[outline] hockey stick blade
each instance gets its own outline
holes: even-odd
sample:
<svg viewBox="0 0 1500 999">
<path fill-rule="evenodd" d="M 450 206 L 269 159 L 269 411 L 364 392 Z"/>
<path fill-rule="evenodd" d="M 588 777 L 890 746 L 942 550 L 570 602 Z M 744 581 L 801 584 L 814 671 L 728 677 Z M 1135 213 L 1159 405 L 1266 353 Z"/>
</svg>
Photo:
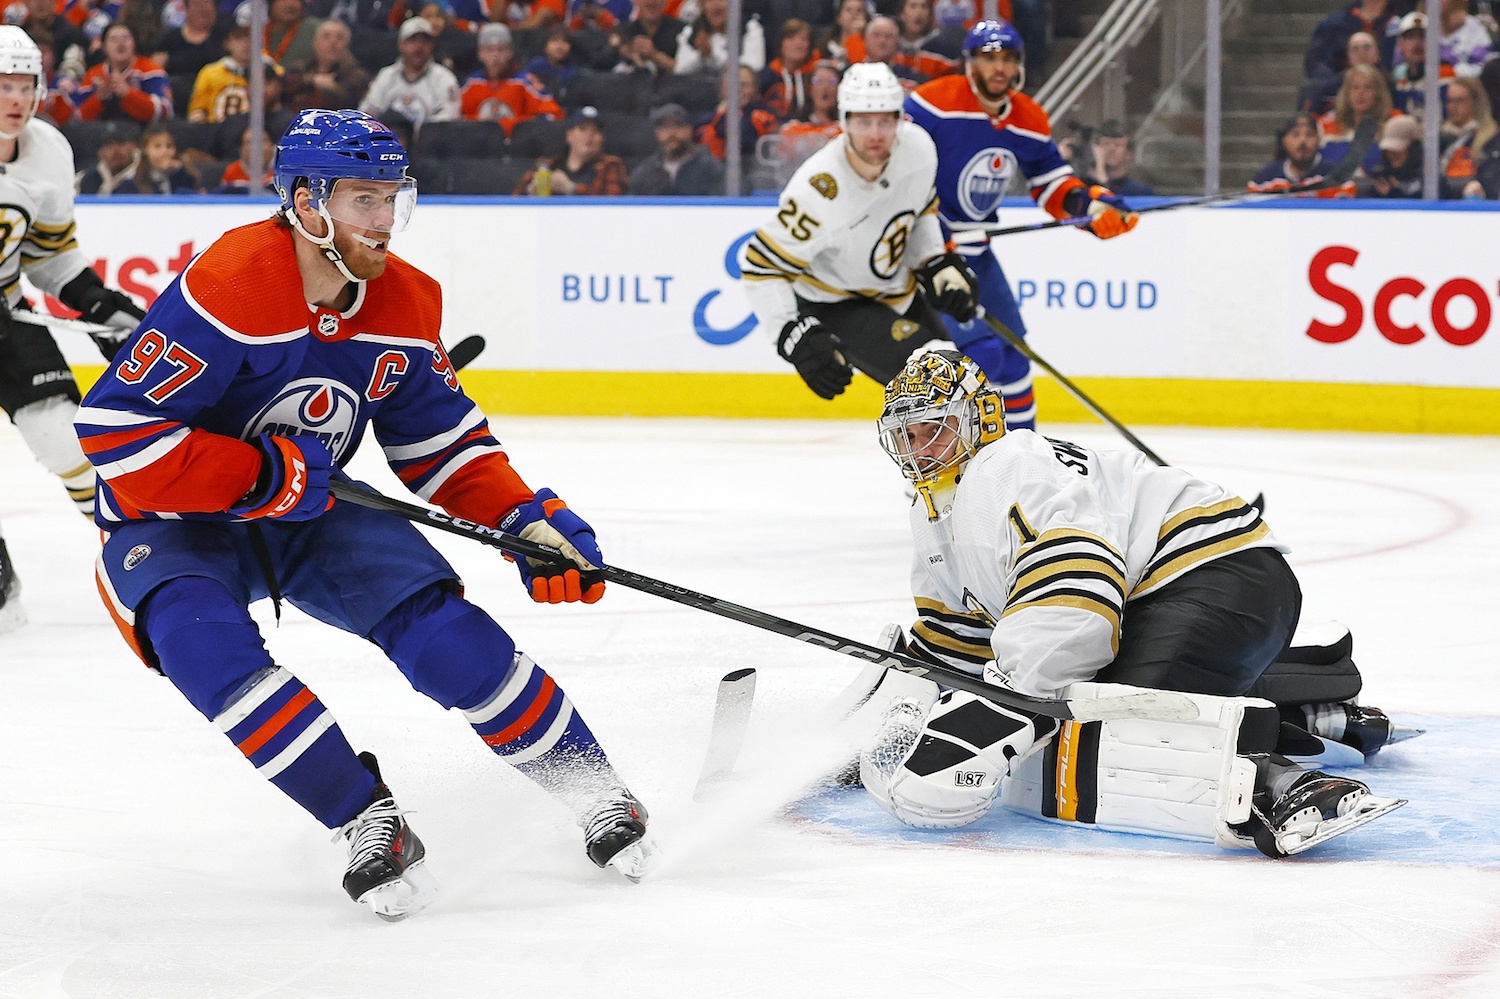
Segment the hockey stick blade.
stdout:
<svg viewBox="0 0 1500 999">
<path fill-rule="evenodd" d="M 744 668 L 726 674 L 719 683 L 709 742 L 700 776 L 693 794 L 695 800 L 700 800 L 712 787 L 721 782 L 731 773 L 740 753 L 747 730 L 756 683 L 756 671 L 752 668 Z"/>
<path fill-rule="evenodd" d="M 1130 717 L 1188 720 L 1198 717 L 1198 707 L 1187 696 L 1165 691 L 1146 691 L 1136 694 L 1076 700 L 1032 696 L 990 683 L 956 668 L 913 658 L 623 569 L 603 564 L 598 569 L 606 581 L 871 663 L 930 679 L 944 685 L 969 692 L 1012 708 L 1061 719 L 1085 721 Z M 431 528 L 463 536 L 514 555 L 546 563 L 570 562 L 559 550 L 436 510 L 399 501 L 349 481 L 333 481 L 328 488 L 336 499 L 399 516 Z"/>
<path fill-rule="evenodd" d="M 449 360 L 454 370 L 461 370 L 466 367 L 476 359 L 486 347 L 486 342 L 482 336 L 472 335 L 460 341 L 447 351 Z"/>
</svg>

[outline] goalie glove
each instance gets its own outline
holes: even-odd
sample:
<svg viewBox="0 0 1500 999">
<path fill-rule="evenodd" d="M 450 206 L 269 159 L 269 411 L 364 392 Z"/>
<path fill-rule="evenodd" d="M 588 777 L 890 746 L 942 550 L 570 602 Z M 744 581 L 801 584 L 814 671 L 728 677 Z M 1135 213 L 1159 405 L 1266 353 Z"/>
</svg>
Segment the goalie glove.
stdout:
<svg viewBox="0 0 1500 999">
<path fill-rule="evenodd" d="M 978 278 L 958 253 L 944 253 L 932 258 L 917 268 L 916 273 L 928 300 L 937 310 L 951 316 L 960 323 L 967 323 L 974 319 L 977 312 Z"/>
<path fill-rule="evenodd" d="M 92 338 L 107 361 L 111 361 L 122 345 L 135 330 L 145 314 L 129 297 L 119 291 L 105 287 L 97 273 L 91 268 L 86 268 L 60 290 L 57 297 L 65 305 L 79 312 L 83 321 L 110 329 L 90 332 Z"/>
<path fill-rule="evenodd" d="M 1103 239 L 1109 239 L 1132 230 L 1139 221 L 1139 217 L 1120 196 L 1099 184 L 1084 188 L 1076 188 L 1068 192 L 1064 200 L 1064 208 L 1071 216 L 1090 216 L 1092 221 L 1080 227 Z"/>
<path fill-rule="evenodd" d="M 536 603 L 576 602 L 593 603 L 602 598 L 605 588 L 602 566 L 603 560 L 592 528 L 549 489 L 544 488 L 536 493 L 532 500 L 513 509 L 497 525 L 499 529 L 530 541 L 558 549 L 568 561 L 552 562 L 535 561 L 522 557 L 505 556 L 516 563 L 523 582 Z"/>
<path fill-rule="evenodd" d="M 823 399 L 831 400 L 844 391 L 852 381 L 852 370 L 840 352 L 841 343 L 837 336 L 825 329 L 817 318 L 809 315 L 787 323 L 778 336 L 778 350 L 782 357 L 794 365 L 798 373 L 812 390 Z"/>
</svg>

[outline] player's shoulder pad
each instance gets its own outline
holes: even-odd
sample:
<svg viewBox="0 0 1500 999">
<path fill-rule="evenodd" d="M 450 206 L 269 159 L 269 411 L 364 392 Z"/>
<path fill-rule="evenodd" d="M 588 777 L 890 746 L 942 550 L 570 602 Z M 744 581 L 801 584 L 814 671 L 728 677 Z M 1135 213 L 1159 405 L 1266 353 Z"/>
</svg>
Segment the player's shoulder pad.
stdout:
<svg viewBox="0 0 1500 999">
<path fill-rule="evenodd" d="M 54 125 L 34 115 L 26 126 L 23 133 L 31 154 L 51 164 L 57 165 L 59 172 L 56 176 L 71 175 L 73 171 L 73 150 L 67 138 Z"/>
<path fill-rule="evenodd" d="M 966 75 L 961 73 L 943 76 L 923 84 L 907 97 L 907 106 L 916 108 L 937 118 L 964 117 L 980 116 L 987 119 L 988 115 L 979 104 Z"/>
<path fill-rule="evenodd" d="M 1051 137 L 1050 118 L 1040 104 L 1024 93 L 1014 92 L 1011 96 L 1011 107 L 1005 123 L 1009 127 L 1021 132 L 1030 134 L 1038 138 L 1050 141 Z"/>
<path fill-rule="evenodd" d="M 306 334 L 310 316 L 292 243 L 292 233 L 273 218 L 229 230 L 190 264 L 180 279 L 183 298 L 194 312 L 232 339 L 247 343 L 294 340 Z"/>
<path fill-rule="evenodd" d="M 919 125 L 910 121 L 902 121 L 898 129 L 898 148 L 904 148 L 909 154 L 919 157 L 921 161 L 931 161 L 935 169 L 937 154 L 935 142 L 929 133 Z"/>
<path fill-rule="evenodd" d="M 442 308 L 442 294 L 439 282 L 412 264 L 394 255 L 389 255 L 384 273 L 378 278 L 368 283 L 366 303 L 359 309 L 359 318 L 383 337 L 396 337 L 434 346 L 439 342 Z"/>
<path fill-rule="evenodd" d="M 789 198 L 795 200 L 813 194 L 832 202 L 839 194 L 838 176 L 845 172 L 839 163 L 844 155 L 844 144 L 841 136 L 832 139 L 806 159 L 796 170 L 778 198 L 784 204 Z"/>
</svg>

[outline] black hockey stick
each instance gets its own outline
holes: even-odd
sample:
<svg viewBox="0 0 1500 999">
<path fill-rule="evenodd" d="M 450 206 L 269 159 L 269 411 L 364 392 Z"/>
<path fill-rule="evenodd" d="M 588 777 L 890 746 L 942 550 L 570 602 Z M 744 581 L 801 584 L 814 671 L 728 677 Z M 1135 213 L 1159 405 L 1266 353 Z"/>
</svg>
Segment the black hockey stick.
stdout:
<svg viewBox="0 0 1500 999">
<path fill-rule="evenodd" d="M 462 340 L 447 351 L 449 360 L 454 370 L 461 370 L 474 361 L 487 346 L 483 336 L 473 335 Z"/>
<path fill-rule="evenodd" d="M 1134 209 L 1136 215 L 1184 208 L 1245 201 L 1260 201 L 1286 197 L 1298 197 L 1338 187 L 1348 182 L 1359 168 L 1375 141 L 1379 125 L 1372 115 L 1361 120 L 1344 155 L 1328 173 L 1314 180 L 1279 191 L 1233 191 Z M 1093 220 L 1091 216 L 1078 216 L 1016 226 L 990 228 L 964 231 L 981 233 L 990 238 L 1021 233 L 1085 225 Z"/>
<path fill-rule="evenodd" d="M 607 581 L 878 665 L 934 680 L 949 687 L 965 690 L 1012 708 L 1061 719 L 1085 722 L 1129 717 L 1190 720 L 1198 716 L 1197 706 L 1185 695 L 1169 691 L 1142 691 L 1128 695 L 1074 700 L 1034 697 L 988 683 L 956 668 L 918 660 L 698 592 L 605 564 L 599 568 Z M 336 499 L 399 516 L 416 523 L 471 539 L 516 556 L 553 564 L 569 562 L 559 550 L 435 510 L 397 500 L 350 482 L 334 480 L 329 487 Z"/>
</svg>

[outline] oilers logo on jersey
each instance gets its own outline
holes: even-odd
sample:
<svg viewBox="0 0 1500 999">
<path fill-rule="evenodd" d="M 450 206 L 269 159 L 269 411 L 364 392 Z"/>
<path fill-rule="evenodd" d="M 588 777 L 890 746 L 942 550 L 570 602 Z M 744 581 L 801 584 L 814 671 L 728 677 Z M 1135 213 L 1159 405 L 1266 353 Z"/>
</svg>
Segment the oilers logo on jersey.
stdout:
<svg viewBox="0 0 1500 999">
<path fill-rule="evenodd" d="M 359 421 L 359 397 L 357 392 L 339 382 L 320 378 L 307 378 L 291 382 L 248 423 L 244 432 L 244 439 L 251 439 L 265 433 L 281 436 L 311 435 L 317 437 L 337 460 L 341 459 Z"/>
<path fill-rule="evenodd" d="M 990 216 L 998 207 L 1019 167 L 1017 158 L 1011 150 L 990 146 L 974 154 L 961 170 L 955 192 L 960 205 L 968 218 L 981 219 Z"/>
</svg>

